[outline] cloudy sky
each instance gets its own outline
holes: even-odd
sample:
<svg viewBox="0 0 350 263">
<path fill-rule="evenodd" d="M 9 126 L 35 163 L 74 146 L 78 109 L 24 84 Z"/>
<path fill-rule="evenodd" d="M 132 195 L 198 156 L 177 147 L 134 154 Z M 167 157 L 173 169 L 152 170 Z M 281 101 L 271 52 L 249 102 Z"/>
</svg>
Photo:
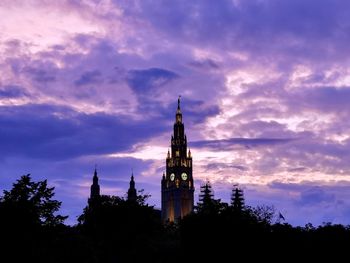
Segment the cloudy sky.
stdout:
<svg viewBox="0 0 350 263">
<path fill-rule="evenodd" d="M 212 182 L 216 197 L 228 202 L 232 185 L 238 182 L 245 191 L 246 203 L 250 205 L 272 205 L 281 212 L 289 223 L 300 226 L 310 222 L 316 225 L 326 222 L 350 224 L 350 56 L 350 2 L 346 0 L 306 0 L 156 1 L 115 1 L 109 0 L 65 1 L 3 0 L 0 5 L 0 190 L 9 189 L 14 181 L 24 174 L 31 173 L 35 180 L 48 179 L 50 185 L 56 187 L 56 198 L 63 201 L 61 213 L 70 215 L 68 223 L 73 224 L 87 202 L 94 167 L 97 163 L 102 193 L 122 196 L 126 193 L 132 168 L 136 179 L 136 186 L 151 194 L 150 204 L 160 207 L 160 182 L 175 116 L 177 97 L 181 93 L 185 127 L 193 157 L 197 194 L 200 184 L 207 179 Z"/>
</svg>

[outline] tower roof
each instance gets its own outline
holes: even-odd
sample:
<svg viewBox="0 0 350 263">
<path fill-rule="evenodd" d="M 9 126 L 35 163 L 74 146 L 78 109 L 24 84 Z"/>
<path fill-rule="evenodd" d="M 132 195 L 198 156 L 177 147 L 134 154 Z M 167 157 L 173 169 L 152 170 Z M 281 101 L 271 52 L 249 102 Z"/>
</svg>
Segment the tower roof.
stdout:
<svg viewBox="0 0 350 263">
<path fill-rule="evenodd" d="M 176 114 L 181 114 L 180 101 L 181 95 L 179 95 L 178 100 L 178 104 Z"/>
</svg>

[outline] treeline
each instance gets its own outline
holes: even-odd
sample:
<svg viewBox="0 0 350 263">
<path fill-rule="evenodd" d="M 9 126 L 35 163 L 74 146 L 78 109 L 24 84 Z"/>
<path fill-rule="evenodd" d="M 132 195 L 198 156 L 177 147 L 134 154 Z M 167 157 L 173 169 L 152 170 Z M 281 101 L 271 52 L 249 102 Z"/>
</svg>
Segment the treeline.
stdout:
<svg viewBox="0 0 350 263">
<path fill-rule="evenodd" d="M 214 198 L 209 182 L 201 187 L 200 200 L 194 213 L 186 217 L 177 224 L 161 224 L 160 212 L 147 204 L 147 195 L 140 193 L 136 200 L 129 201 L 117 196 L 104 196 L 91 200 L 78 219 L 78 225 L 68 226 L 63 223 L 67 216 L 58 215 L 61 202 L 54 199 L 54 188 L 49 188 L 46 181 L 33 182 L 30 175 L 24 175 L 14 183 L 12 189 L 4 192 L 0 199 L 0 232 L 1 236 L 0 253 L 0 262 L 82 262 L 86 263 L 133 262 L 227 262 L 259 260 L 264 261 L 285 261 L 324 258 L 331 258 L 333 262 L 342 257 L 346 260 L 350 243 L 350 226 L 326 224 L 315 228 L 309 223 L 304 227 L 294 227 L 281 220 L 281 215 L 276 217 L 274 209 L 268 206 L 252 207 L 245 205 L 243 191 L 237 187 L 233 189 L 230 205 Z"/>
</svg>

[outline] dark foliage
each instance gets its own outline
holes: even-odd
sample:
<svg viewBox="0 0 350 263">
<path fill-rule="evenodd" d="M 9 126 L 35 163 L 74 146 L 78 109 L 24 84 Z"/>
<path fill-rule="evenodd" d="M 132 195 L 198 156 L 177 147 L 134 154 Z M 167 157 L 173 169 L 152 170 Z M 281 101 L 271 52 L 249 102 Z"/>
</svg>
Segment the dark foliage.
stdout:
<svg viewBox="0 0 350 263">
<path fill-rule="evenodd" d="M 24 175 L 15 183 L 10 191 L 4 191 L 4 195 L 0 199 L 0 217 L 1 247 L 5 254 L 1 256 L 11 256 L 13 262 L 20 261 L 25 258 L 36 257 L 38 261 L 40 260 L 41 248 L 45 241 L 52 233 L 52 229 L 65 229 L 63 222 L 67 217 L 55 214 L 60 208 L 61 202 L 52 199 L 54 195 L 54 188 L 48 188 L 46 180 L 37 182 L 33 182 L 30 175 Z"/>
<path fill-rule="evenodd" d="M 216 199 L 214 198 L 214 194 L 210 183 L 206 182 L 205 184 L 201 186 L 200 190 L 199 201 L 196 207 L 195 208 L 197 212 L 197 213 L 206 215 L 217 214 L 221 213 L 221 211 L 227 207 L 227 203 L 222 203 L 220 199 Z"/>
<path fill-rule="evenodd" d="M 335 262 L 347 255 L 348 247 L 350 243 L 350 226 L 326 224 L 318 227 L 308 224 L 303 227 L 294 227 L 287 223 L 281 224 L 276 215 L 273 207 L 266 206 L 250 207 L 244 204 L 244 194 L 233 189 L 232 203 L 229 205 L 215 199 L 211 187 L 203 187 L 201 200 L 195 212 L 182 219 L 178 224 L 161 225 L 160 212 L 147 204 L 147 196 L 141 192 L 133 202 L 114 196 L 104 196 L 91 200 L 78 219 L 79 223 L 72 227 L 63 225 L 64 217 L 56 214 L 61 203 L 53 199 L 55 189 L 47 187 L 47 181 L 33 182 L 28 174 L 16 182 L 10 191 L 5 191 L 0 200 L 0 222 L 2 257 L 7 262 L 85 262 L 90 263 L 133 262 L 230 262 L 242 257 L 247 261 L 255 260 L 266 261 L 297 261 L 307 260 L 314 261 L 318 258 L 329 259 Z"/>
<path fill-rule="evenodd" d="M 135 202 L 130 202 L 119 197 L 102 195 L 100 199 L 84 209 L 84 213 L 79 218 L 79 223 L 78 228 L 84 236 L 92 241 L 94 250 L 98 258 L 103 262 L 112 262 L 116 261 L 125 262 L 137 262 L 141 259 L 147 259 L 158 262 L 160 253 L 159 249 L 161 245 L 162 226 L 160 220 L 160 212 L 145 204 L 145 197 L 139 196 Z"/>
<path fill-rule="evenodd" d="M 234 210 L 238 212 L 242 211 L 244 208 L 244 197 L 243 190 L 237 187 L 232 189 L 231 202 L 231 204 Z"/>
</svg>

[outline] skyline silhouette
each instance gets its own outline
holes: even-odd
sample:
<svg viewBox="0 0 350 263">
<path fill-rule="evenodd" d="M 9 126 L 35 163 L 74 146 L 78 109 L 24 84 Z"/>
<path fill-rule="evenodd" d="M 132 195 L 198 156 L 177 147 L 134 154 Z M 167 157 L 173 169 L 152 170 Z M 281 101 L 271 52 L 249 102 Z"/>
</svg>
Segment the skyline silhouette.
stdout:
<svg viewBox="0 0 350 263">
<path fill-rule="evenodd" d="M 63 224 L 67 217 L 61 214 L 60 207 L 62 203 L 55 199 L 55 188 L 49 186 L 47 181 L 33 181 L 30 174 L 24 175 L 15 181 L 9 191 L 4 191 L 0 199 L 0 229 L 2 236 L 0 244 L 3 249 L 3 256 L 13 262 L 33 261 L 38 262 L 138 262 L 142 261 L 165 262 L 176 262 L 185 258 L 189 261 L 213 262 L 212 260 L 227 260 L 232 254 L 232 247 L 238 251 L 253 251 L 257 254 L 248 256 L 261 259 L 269 258 L 271 262 L 280 261 L 280 257 L 270 257 L 275 253 L 288 254 L 291 259 L 306 258 L 314 259 L 327 257 L 336 260 L 345 258 L 350 238 L 350 225 L 325 223 L 321 226 L 316 227 L 309 223 L 302 227 L 294 227 L 287 222 L 280 212 L 276 220 L 274 207 L 264 206 L 251 207 L 246 205 L 244 191 L 235 185 L 232 189 L 230 205 L 214 197 L 212 185 L 207 181 L 200 189 L 200 199 L 193 212 L 183 216 L 179 214 L 179 218 L 173 222 L 162 219 L 162 212 L 147 204 L 148 195 L 142 193 L 136 194 L 133 175 L 131 175 L 129 188 L 127 197 L 100 195 L 97 175 L 95 170 L 89 200 L 78 219 L 78 224 L 71 226 Z"/>
</svg>

